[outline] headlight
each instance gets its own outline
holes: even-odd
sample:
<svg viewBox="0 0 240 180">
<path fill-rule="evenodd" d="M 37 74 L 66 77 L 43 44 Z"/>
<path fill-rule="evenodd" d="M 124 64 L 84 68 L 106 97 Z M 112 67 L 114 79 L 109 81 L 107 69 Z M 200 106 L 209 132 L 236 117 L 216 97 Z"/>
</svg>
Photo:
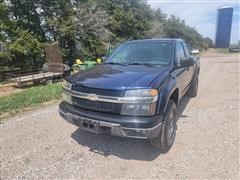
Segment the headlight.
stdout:
<svg viewBox="0 0 240 180">
<path fill-rule="evenodd" d="M 71 95 L 67 92 L 68 91 L 64 89 L 68 89 L 71 90 L 71 85 L 72 87 L 71 83 L 70 83 L 65 80 L 64 80 L 62 85 L 63 87 L 63 100 L 68 103 L 71 104 L 72 104 L 72 99 Z"/>
<path fill-rule="evenodd" d="M 63 88 L 71 90 L 71 88 L 72 84 L 65 80 L 64 79 L 62 84 Z"/>
<path fill-rule="evenodd" d="M 130 90 L 126 91 L 125 97 L 139 98 L 139 97 L 142 98 L 142 101 L 138 103 L 127 103 L 122 104 L 121 114 L 124 115 L 139 115 L 146 116 L 155 115 L 156 103 L 158 96 L 158 91 L 155 89 L 144 89 L 142 90 Z"/>
<path fill-rule="evenodd" d="M 63 90 L 63 100 L 68 103 L 71 104 L 72 104 L 72 96 L 67 92 L 65 91 L 67 90 Z"/>
<path fill-rule="evenodd" d="M 157 103 L 153 103 L 149 104 L 123 104 L 122 106 L 121 115 L 130 115 L 137 116 L 135 115 L 146 116 L 150 116 L 155 114 L 156 104 Z"/>
</svg>

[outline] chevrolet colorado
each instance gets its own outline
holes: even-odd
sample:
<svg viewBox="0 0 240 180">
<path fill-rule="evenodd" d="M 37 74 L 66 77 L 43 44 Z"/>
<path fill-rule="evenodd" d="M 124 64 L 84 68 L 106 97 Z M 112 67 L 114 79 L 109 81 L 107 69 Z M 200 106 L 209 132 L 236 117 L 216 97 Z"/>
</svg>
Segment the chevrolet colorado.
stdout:
<svg viewBox="0 0 240 180">
<path fill-rule="evenodd" d="M 198 77 L 200 69 L 200 64 L 198 59 L 191 56 L 184 41 L 180 39 L 162 38 L 160 39 L 149 39 L 129 41 L 119 45 L 106 60 L 105 63 L 94 68 L 86 70 L 70 76 L 66 77 L 63 83 L 63 96 L 64 100 L 59 106 L 59 112 L 62 117 L 69 122 L 76 125 L 85 130 L 95 133 L 108 133 L 112 135 L 125 137 L 149 139 L 153 145 L 163 151 L 167 152 L 171 147 L 174 141 L 176 133 L 176 123 L 178 116 L 178 108 L 179 102 L 185 94 L 191 97 L 196 97 L 198 89 Z"/>
</svg>

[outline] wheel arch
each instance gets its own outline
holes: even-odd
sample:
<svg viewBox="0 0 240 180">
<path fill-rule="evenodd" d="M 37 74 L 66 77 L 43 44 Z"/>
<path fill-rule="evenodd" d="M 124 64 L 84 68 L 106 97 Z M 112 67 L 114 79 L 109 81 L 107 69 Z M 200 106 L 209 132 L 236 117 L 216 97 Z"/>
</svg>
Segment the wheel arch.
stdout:
<svg viewBox="0 0 240 180">
<path fill-rule="evenodd" d="M 179 89 L 178 88 L 174 88 L 171 92 L 170 94 L 169 92 L 169 95 L 165 104 L 163 112 L 164 114 L 166 111 L 166 110 L 169 100 L 171 99 L 175 102 L 176 106 L 178 105 L 179 101 Z"/>
</svg>

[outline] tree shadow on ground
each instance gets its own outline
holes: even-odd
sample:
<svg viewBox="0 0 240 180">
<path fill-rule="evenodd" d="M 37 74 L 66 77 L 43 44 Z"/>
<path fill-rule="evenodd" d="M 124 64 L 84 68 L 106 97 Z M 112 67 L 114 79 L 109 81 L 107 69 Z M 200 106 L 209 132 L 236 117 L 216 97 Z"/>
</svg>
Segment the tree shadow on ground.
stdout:
<svg viewBox="0 0 240 180">
<path fill-rule="evenodd" d="M 111 136 L 107 134 L 97 134 L 99 135 L 94 134 L 84 131 L 79 128 L 70 136 L 77 142 L 77 143 L 83 146 L 87 146 L 89 149 L 89 151 L 105 156 L 116 156 L 119 158 L 123 159 L 138 160 L 147 161 L 151 161 L 155 159 L 160 155 L 162 154 L 162 152 L 152 146 L 148 140 L 136 139 L 117 137 Z M 180 103 L 179 106 L 179 117 L 187 117 L 187 115 L 182 115 L 182 114 L 188 103 L 190 99 L 191 98 L 185 97 L 184 97 Z"/>
</svg>

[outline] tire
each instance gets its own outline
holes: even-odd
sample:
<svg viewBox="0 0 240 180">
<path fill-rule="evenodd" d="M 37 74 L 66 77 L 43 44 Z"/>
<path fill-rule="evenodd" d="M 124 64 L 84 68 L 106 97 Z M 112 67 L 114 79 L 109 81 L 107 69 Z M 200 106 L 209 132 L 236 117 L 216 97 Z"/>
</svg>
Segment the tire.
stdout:
<svg viewBox="0 0 240 180">
<path fill-rule="evenodd" d="M 177 126 L 176 127 L 177 115 L 177 107 L 175 103 L 172 99 L 170 99 L 167 106 L 166 112 L 163 119 L 163 123 L 161 127 L 161 132 L 160 132 L 158 137 L 155 138 L 150 140 L 152 145 L 159 149 L 162 153 L 165 153 L 169 151 L 172 146 L 173 145 L 176 134 L 176 130 Z"/>
<path fill-rule="evenodd" d="M 199 80 L 198 75 L 196 76 L 195 77 L 192 81 L 188 91 L 187 94 L 187 96 L 192 97 L 196 97 L 198 92 L 198 86 Z"/>
<path fill-rule="evenodd" d="M 76 66 L 75 66 L 73 67 L 72 68 L 74 73 L 78 73 L 80 70 L 80 68 Z"/>
<path fill-rule="evenodd" d="M 46 82 L 47 85 L 52 84 L 54 82 L 50 79 L 49 78 Z"/>
</svg>

